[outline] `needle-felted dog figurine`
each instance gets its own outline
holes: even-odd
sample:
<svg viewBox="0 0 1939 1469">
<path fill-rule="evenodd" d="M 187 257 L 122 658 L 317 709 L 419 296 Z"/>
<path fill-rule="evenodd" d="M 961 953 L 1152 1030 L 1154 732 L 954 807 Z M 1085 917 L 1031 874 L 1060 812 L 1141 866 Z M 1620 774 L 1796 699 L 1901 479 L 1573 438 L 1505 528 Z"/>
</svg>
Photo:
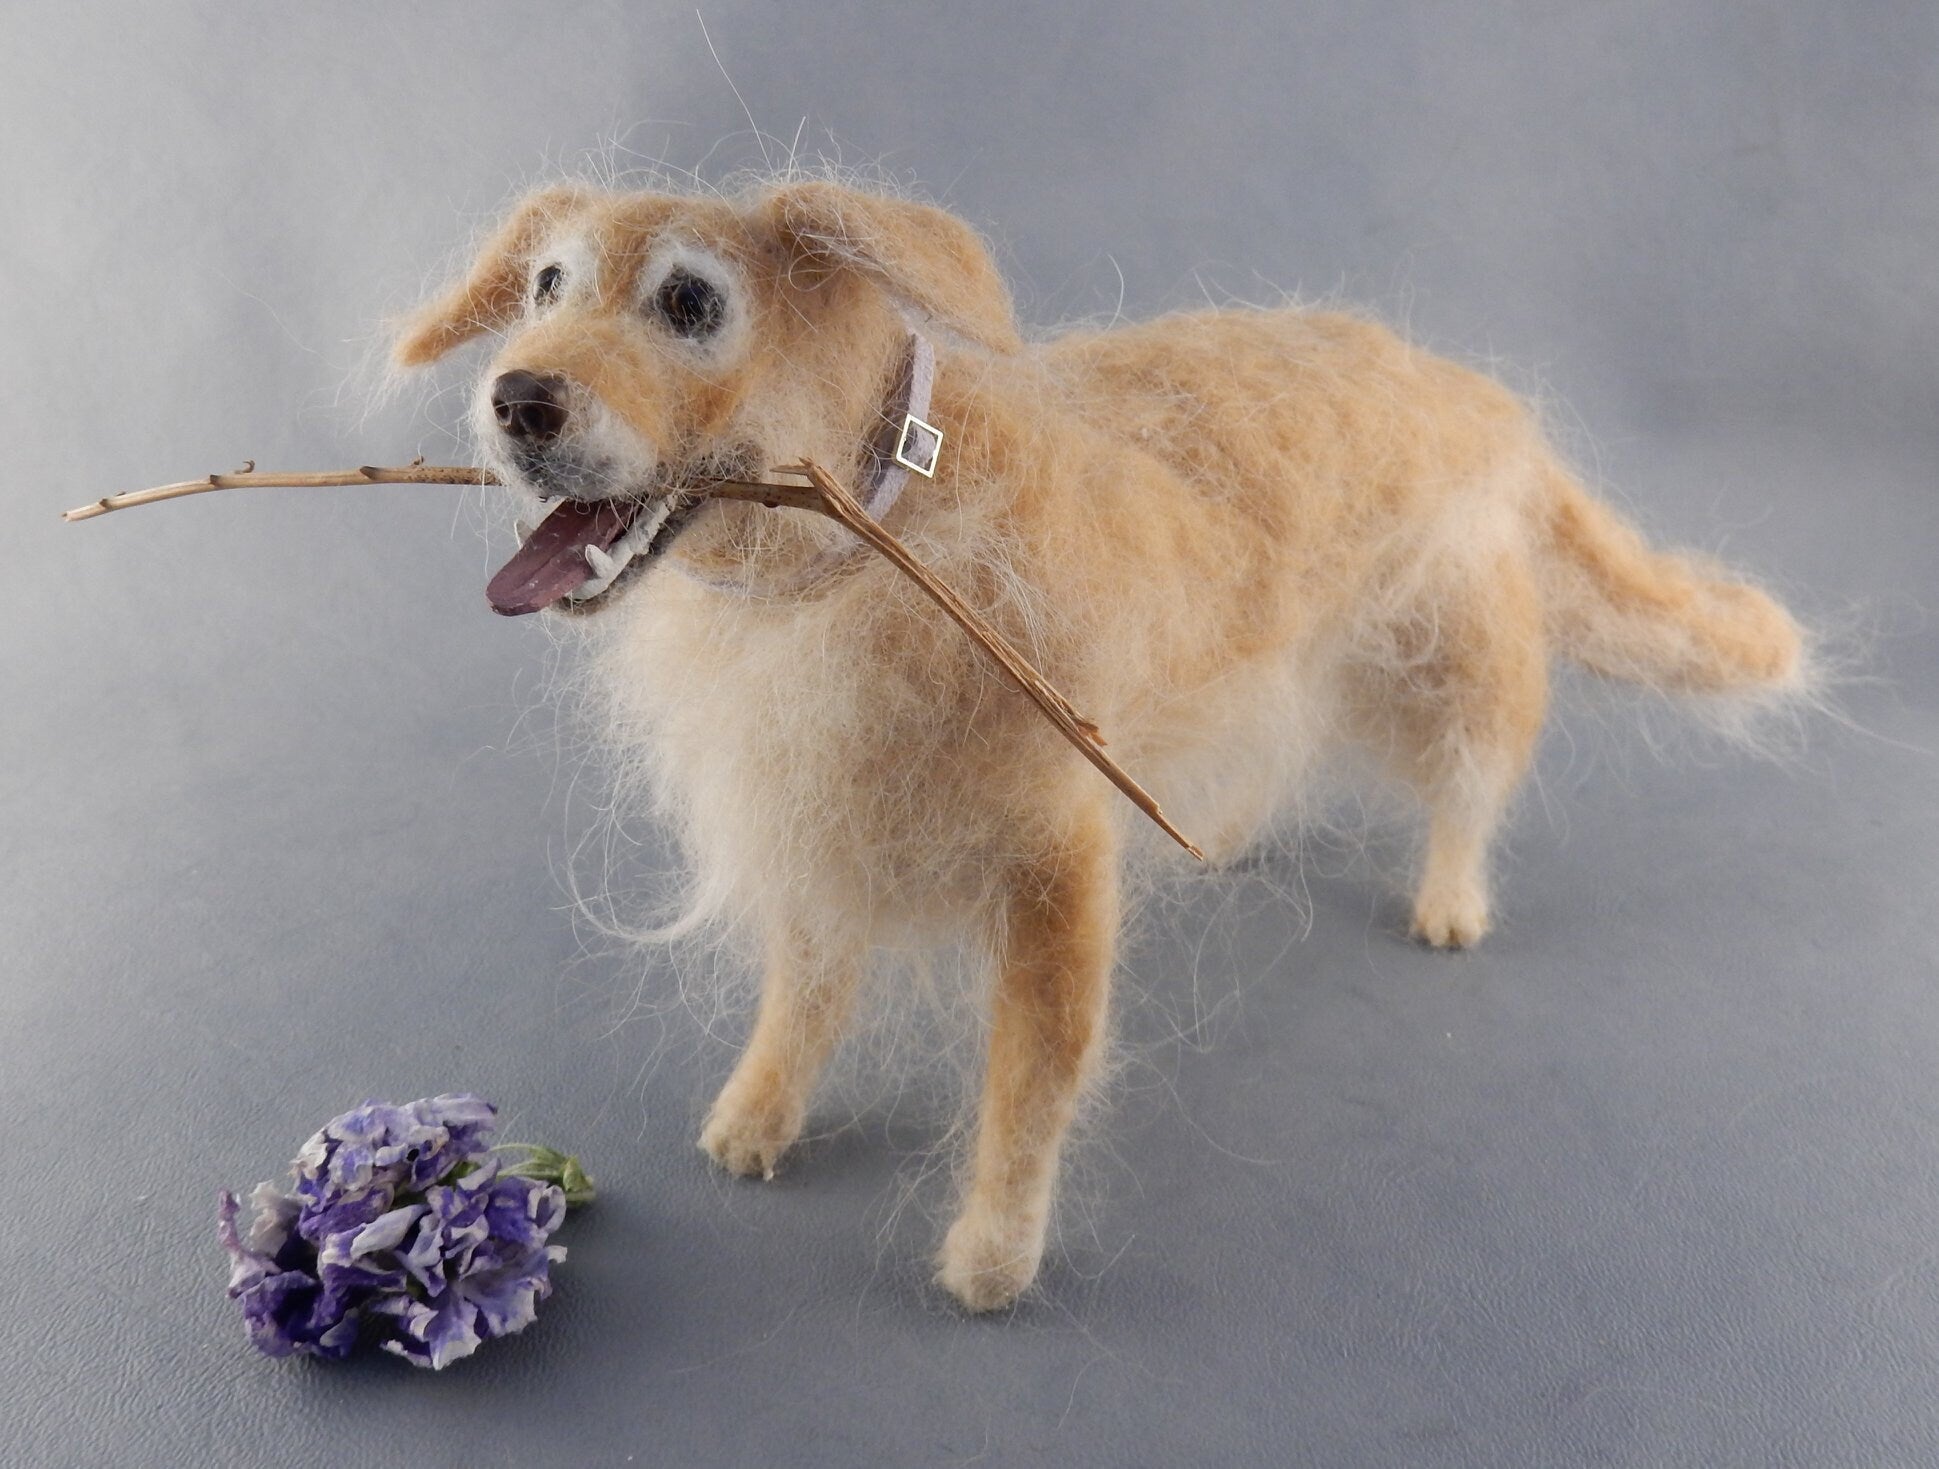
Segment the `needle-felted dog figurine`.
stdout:
<svg viewBox="0 0 1939 1469">
<path fill-rule="evenodd" d="M 407 324 L 396 360 L 423 365 L 483 331 L 503 334 L 476 396 L 476 432 L 500 478 L 555 508 L 491 585 L 501 612 L 554 608 L 584 615 L 623 784 L 671 823 L 693 868 L 690 918 L 757 933 L 767 961 L 749 1044 L 706 1119 L 700 1145 L 734 1173 L 769 1176 L 793 1141 L 873 949 L 972 940 L 991 960 L 987 1062 L 967 1195 L 940 1249 L 939 1280 L 972 1311 L 1007 1306 L 1038 1272 L 1064 1136 L 1102 1047 L 1128 847 L 1145 839 L 1133 813 L 916 591 L 837 527 L 801 513 L 689 498 L 684 487 L 807 457 L 835 469 L 902 540 L 1000 628 L 1111 737 L 1113 751 L 1216 856 L 1237 852 L 1287 809 L 1305 771 L 1341 744 L 1366 750 L 1419 794 L 1428 826 L 1412 927 L 1429 945 L 1468 947 L 1489 929 L 1489 844 L 1536 747 L 1553 656 L 1663 691 L 1760 700 L 1801 688 L 1800 630 L 1762 591 L 1689 555 L 1652 551 L 1561 464 L 1523 404 L 1496 383 L 1352 316 L 1286 309 L 1206 311 L 1026 343 L 1000 276 L 973 230 L 938 209 L 825 181 L 786 181 L 728 199 L 549 188 L 521 204 L 456 285 Z"/>
</svg>

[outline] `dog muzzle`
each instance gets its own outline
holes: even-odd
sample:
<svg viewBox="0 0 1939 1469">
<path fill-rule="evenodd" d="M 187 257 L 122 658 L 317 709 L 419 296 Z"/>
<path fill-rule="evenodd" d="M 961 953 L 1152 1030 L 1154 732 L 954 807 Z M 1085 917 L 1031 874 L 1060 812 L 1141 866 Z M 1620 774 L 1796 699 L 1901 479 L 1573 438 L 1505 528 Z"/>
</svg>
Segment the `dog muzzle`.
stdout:
<svg viewBox="0 0 1939 1469">
<path fill-rule="evenodd" d="M 510 616 L 529 614 L 568 599 L 584 601 L 604 591 L 634 562 L 658 557 L 705 501 L 701 496 L 676 490 L 650 500 L 565 501 L 552 511 L 489 582 L 486 599 L 495 611 Z M 927 420 L 935 373 L 934 347 L 918 332 L 909 333 L 893 383 L 864 446 L 858 499 L 871 517 L 880 522 L 894 506 L 913 474 L 934 477 L 944 435 Z M 862 550 L 859 543 L 829 548 L 778 578 L 719 577 L 683 567 L 683 573 L 719 590 L 763 598 L 794 595 L 824 578 Z"/>
</svg>

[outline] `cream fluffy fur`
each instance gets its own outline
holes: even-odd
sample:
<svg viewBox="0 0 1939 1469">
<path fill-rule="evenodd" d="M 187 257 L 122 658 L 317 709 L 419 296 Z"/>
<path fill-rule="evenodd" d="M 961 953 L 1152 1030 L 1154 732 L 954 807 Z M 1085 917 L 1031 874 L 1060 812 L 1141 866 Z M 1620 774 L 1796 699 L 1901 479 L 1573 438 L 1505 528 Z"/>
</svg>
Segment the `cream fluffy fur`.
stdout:
<svg viewBox="0 0 1939 1469">
<path fill-rule="evenodd" d="M 999 275 L 973 231 L 940 210 L 823 181 L 794 181 L 717 199 L 550 188 L 521 205 L 460 282 L 411 321 L 396 348 L 401 364 L 427 363 L 481 330 L 506 332 L 480 391 L 482 441 L 505 479 L 583 498 L 661 493 L 708 462 L 758 467 L 810 456 L 850 478 L 911 316 L 940 338 L 933 420 L 948 436 L 938 476 L 905 492 L 890 527 L 1011 637 L 1111 738 L 1113 751 L 1215 855 L 1238 852 L 1286 809 L 1315 758 L 1344 743 L 1369 751 L 1420 794 L 1429 825 L 1412 926 L 1432 946 L 1471 946 L 1489 928 L 1488 847 L 1542 727 L 1551 655 L 1667 691 L 1764 698 L 1802 685 L 1801 635 L 1782 608 L 1736 576 L 1681 554 L 1655 552 L 1573 480 L 1520 402 L 1496 383 L 1349 315 L 1281 310 L 1208 311 L 1024 344 Z M 805 561 L 842 532 L 804 515 L 717 502 L 696 515 L 656 570 L 590 601 L 586 622 L 625 785 L 672 824 L 693 867 L 692 921 L 751 926 L 768 955 L 750 1043 L 708 1117 L 700 1144 L 733 1172 L 769 1176 L 793 1141 L 873 945 L 976 940 L 994 966 L 987 1065 L 967 1196 L 940 1249 L 939 1280 L 970 1310 L 1008 1305 L 1038 1272 L 1063 1137 L 1101 1049 L 1127 849 L 1154 840 L 1134 811 L 992 675 L 963 637 L 886 564 L 863 556 L 803 594 L 775 600 L 718 590 L 680 568 L 759 582 Z M 488 383 L 515 367 L 564 382 L 569 422 L 538 468 L 514 455 L 488 414 Z M 654 313 L 655 289 L 676 264 L 724 293 L 721 325 L 701 338 L 680 336 Z M 549 264 L 564 272 L 549 302 L 534 303 L 534 279 Z"/>
</svg>

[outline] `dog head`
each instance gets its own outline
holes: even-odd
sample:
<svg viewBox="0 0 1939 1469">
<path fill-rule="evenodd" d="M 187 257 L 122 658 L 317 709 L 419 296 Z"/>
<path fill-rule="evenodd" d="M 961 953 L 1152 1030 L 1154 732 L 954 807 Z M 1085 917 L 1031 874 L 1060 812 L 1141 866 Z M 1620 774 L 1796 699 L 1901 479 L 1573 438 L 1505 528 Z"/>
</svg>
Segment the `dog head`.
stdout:
<svg viewBox="0 0 1939 1469">
<path fill-rule="evenodd" d="M 479 334 L 498 333 L 502 339 L 473 396 L 473 422 L 485 457 L 502 480 L 527 495 L 608 511 L 589 554 L 587 582 L 560 594 L 587 605 L 608 591 L 626 562 L 663 551 L 703 506 L 681 502 L 681 489 L 709 478 L 756 476 L 770 465 L 810 457 L 832 465 L 851 465 L 897 359 L 910 311 L 982 349 L 1008 353 L 1020 347 L 1007 290 L 980 240 L 968 226 L 939 209 L 823 181 L 776 185 L 741 199 L 614 193 L 578 186 L 549 187 L 526 198 L 488 240 L 463 278 L 407 321 L 393 352 L 399 366 L 427 365 Z"/>
</svg>

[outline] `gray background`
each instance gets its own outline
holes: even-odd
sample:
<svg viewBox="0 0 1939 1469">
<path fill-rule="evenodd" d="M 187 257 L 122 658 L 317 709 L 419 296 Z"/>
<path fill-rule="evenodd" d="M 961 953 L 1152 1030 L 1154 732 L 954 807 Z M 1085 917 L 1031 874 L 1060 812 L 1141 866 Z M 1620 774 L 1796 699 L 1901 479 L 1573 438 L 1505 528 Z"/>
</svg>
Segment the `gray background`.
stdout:
<svg viewBox="0 0 1939 1469">
<path fill-rule="evenodd" d="M 1367 862 L 1337 848 L 1183 891 L 1134 947 L 1117 1107 L 1081 1159 L 1042 1299 L 1005 1320 L 959 1320 L 922 1281 L 948 1190 L 932 1156 L 946 1102 L 920 1084 L 822 1114 L 808 1155 L 769 1188 L 710 1175 L 690 1139 L 733 1040 L 669 1002 L 672 980 L 575 929 L 562 884 L 585 799 L 546 706 L 546 636 L 485 612 L 483 514 L 456 490 L 265 492 L 61 527 L 54 512 L 93 495 L 234 465 L 310 467 L 451 451 L 461 370 L 388 404 L 367 392 L 369 343 L 515 186 L 593 155 L 723 172 L 758 155 L 688 6 L 10 6 L 0 24 L 0 383 L 11 516 L 0 544 L 0 1420 L 0 1456 L 17 1463 L 1920 1464 L 1939 1459 L 1939 1196 L 1938 643 L 1933 628 L 1939 9 L 1893 3 L 874 6 L 802 6 L 708 5 L 713 41 L 766 132 L 919 183 L 993 232 L 1032 323 L 1291 290 L 1366 299 L 1433 344 L 1501 360 L 1652 527 L 1758 567 L 1810 615 L 1869 648 L 1868 672 L 1788 766 L 1685 747 L 1669 763 L 1606 706 L 1561 721 L 1505 862 L 1502 931 L 1472 958 L 1429 956 L 1395 937 L 1401 908 Z M 337 1369 L 255 1359 L 222 1297 L 212 1195 L 269 1174 L 320 1119 L 368 1094 L 403 1098 L 453 1086 L 498 1098 L 512 1132 L 582 1148 L 604 1186 L 536 1329 L 438 1377 L 381 1359 Z"/>
</svg>

